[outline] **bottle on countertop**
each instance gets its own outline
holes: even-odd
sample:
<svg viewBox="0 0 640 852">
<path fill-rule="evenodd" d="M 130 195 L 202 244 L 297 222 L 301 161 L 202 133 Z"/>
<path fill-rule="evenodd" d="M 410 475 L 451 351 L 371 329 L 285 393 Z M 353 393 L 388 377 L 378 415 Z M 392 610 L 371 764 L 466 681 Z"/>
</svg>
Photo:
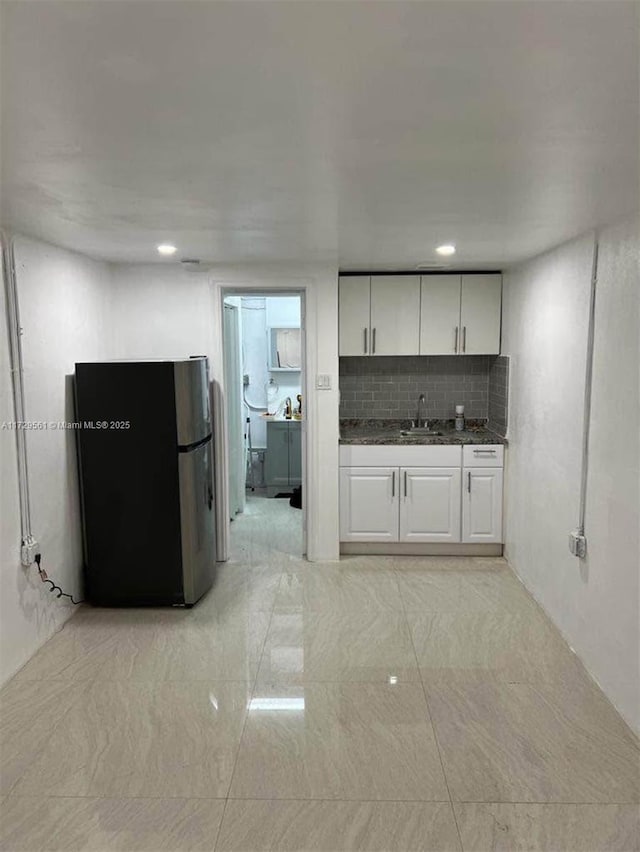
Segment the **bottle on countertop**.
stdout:
<svg viewBox="0 0 640 852">
<path fill-rule="evenodd" d="M 284 416 L 285 419 L 288 420 L 292 419 L 292 405 L 291 398 L 287 397 L 285 401 Z"/>
<path fill-rule="evenodd" d="M 465 427 L 464 409 L 464 405 L 455 405 L 455 431 L 463 431 Z"/>
</svg>

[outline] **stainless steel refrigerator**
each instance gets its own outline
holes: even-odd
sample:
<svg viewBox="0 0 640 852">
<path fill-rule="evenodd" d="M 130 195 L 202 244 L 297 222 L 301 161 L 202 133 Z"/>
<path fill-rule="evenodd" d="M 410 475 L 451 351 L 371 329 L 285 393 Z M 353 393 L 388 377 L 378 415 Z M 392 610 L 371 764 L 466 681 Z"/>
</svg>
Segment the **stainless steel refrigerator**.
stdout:
<svg viewBox="0 0 640 852">
<path fill-rule="evenodd" d="M 169 361 L 119 361 L 75 364 L 76 416 L 85 555 L 85 597 L 97 605 L 193 605 L 212 585 L 215 572 L 215 517 L 213 475 L 212 431 L 207 358 L 200 357 Z"/>
</svg>

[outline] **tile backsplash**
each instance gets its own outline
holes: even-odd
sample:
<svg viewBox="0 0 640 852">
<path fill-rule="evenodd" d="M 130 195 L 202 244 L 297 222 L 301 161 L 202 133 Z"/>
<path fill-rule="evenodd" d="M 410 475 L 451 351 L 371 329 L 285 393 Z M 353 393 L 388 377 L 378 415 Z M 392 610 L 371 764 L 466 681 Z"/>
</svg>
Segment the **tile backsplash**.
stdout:
<svg viewBox="0 0 640 852">
<path fill-rule="evenodd" d="M 488 407 L 489 427 L 502 436 L 506 435 L 508 420 L 509 365 L 509 356 L 497 356 L 491 365 L 489 376 L 489 398 Z"/>
<path fill-rule="evenodd" d="M 340 357 L 340 418 L 415 418 L 419 394 L 424 393 L 426 398 L 426 417 L 430 419 L 449 419 L 455 417 L 455 404 L 464 404 L 467 418 L 489 418 L 489 378 L 496 356 L 440 356 Z"/>
</svg>

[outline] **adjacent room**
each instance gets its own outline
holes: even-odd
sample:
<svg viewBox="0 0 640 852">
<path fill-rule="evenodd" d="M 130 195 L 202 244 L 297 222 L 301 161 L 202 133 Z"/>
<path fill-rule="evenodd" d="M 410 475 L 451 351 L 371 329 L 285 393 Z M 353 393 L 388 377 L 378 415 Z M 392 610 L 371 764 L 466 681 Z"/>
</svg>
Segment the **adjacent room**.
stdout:
<svg viewBox="0 0 640 852">
<path fill-rule="evenodd" d="M 238 521 L 245 534 L 264 535 L 275 523 L 280 524 L 276 546 L 300 557 L 304 551 L 302 513 L 303 468 L 302 425 L 303 386 L 301 297 L 277 295 L 225 296 L 223 342 L 229 470 L 229 521 Z"/>
<path fill-rule="evenodd" d="M 162 0 L 4 0 L 0 4 L 0 254 L 0 846 L 1 852 L 419 852 L 639 852 L 640 798 L 640 4 L 634 0 L 340 0 Z"/>
</svg>

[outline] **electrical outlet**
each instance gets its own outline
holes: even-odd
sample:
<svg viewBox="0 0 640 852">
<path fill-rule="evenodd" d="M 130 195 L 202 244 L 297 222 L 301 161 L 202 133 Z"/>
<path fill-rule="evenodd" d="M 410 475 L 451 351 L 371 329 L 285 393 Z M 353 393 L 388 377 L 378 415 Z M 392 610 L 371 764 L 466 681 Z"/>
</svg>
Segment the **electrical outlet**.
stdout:
<svg viewBox="0 0 640 852">
<path fill-rule="evenodd" d="M 40 552 L 40 547 L 37 541 L 33 539 L 22 544 L 21 551 L 21 559 L 23 567 L 28 567 L 34 564 L 36 555 Z"/>
<path fill-rule="evenodd" d="M 569 548 L 571 553 L 578 558 L 586 558 L 586 552 L 587 544 L 585 535 L 576 530 L 569 534 Z"/>
</svg>

